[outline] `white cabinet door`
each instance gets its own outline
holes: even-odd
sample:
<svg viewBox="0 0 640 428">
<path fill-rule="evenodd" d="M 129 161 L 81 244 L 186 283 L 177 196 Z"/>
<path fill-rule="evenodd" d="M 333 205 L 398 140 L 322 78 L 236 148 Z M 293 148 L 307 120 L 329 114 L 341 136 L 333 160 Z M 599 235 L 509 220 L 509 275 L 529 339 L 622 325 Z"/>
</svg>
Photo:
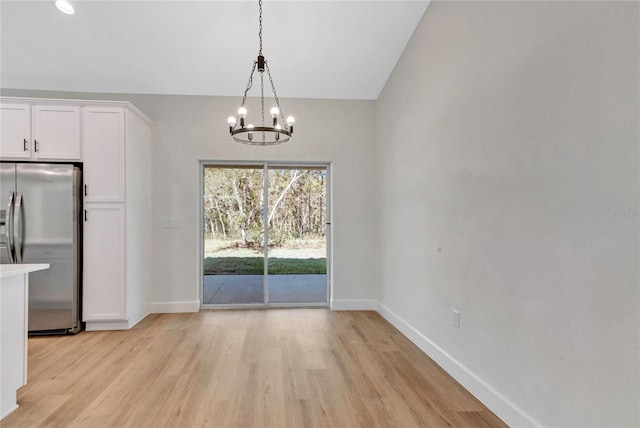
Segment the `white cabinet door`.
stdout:
<svg viewBox="0 0 640 428">
<path fill-rule="evenodd" d="M 37 105 L 32 107 L 33 123 L 33 158 L 39 160 L 81 160 L 80 128 L 80 108 L 75 106 Z"/>
<path fill-rule="evenodd" d="M 83 264 L 83 321 L 125 320 L 125 215 L 124 204 L 85 204 Z"/>
<path fill-rule="evenodd" d="M 3 103 L 0 107 L 0 157 L 14 159 L 29 159 L 31 156 L 31 108 L 29 104 L 15 104 Z"/>
<path fill-rule="evenodd" d="M 84 166 L 85 202 L 125 202 L 125 113 L 123 108 L 85 107 L 83 111 Z"/>
</svg>

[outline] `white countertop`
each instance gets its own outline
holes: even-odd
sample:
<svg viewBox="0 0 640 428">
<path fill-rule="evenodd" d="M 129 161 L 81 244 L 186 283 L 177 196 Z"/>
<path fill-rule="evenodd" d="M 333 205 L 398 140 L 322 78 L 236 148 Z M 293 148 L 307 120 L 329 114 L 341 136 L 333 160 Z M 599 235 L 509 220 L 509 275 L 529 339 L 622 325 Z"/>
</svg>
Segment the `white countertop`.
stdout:
<svg viewBox="0 0 640 428">
<path fill-rule="evenodd" d="M 0 278 L 4 278 L 8 277 L 41 270 L 47 269 L 51 266 L 48 264 L 0 264 Z"/>
</svg>

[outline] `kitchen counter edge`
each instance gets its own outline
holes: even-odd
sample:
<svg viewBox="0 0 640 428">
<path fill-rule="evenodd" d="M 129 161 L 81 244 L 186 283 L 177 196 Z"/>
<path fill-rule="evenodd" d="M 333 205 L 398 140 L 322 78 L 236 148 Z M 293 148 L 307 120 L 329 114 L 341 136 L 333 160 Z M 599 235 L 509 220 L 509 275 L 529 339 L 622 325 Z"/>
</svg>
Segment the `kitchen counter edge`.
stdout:
<svg viewBox="0 0 640 428">
<path fill-rule="evenodd" d="M 0 264 L 0 278 L 5 278 L 13 276 L 32 272 L 47 269 L 51 266 L 48 264 Z"/>
</svg>

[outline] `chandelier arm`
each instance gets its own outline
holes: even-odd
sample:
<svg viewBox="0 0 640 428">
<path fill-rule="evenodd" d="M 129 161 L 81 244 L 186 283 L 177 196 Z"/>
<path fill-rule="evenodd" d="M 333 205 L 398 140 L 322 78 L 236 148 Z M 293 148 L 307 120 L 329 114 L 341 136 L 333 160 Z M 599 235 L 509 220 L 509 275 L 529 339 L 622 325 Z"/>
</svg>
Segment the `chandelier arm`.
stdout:
<svg viewBox="0 0 640 428">
<path fill-rule="evenodd" d="M 280 115 L 282 120 L 283 128 L 286 124 L 284 114 L 280 105 L 279 98 L 278 98 L 274 83 L 272 78 L 268 64 L 266 60 L 265 61 L 265 67 L 272 89 L 277 106 L 280 112 Z"/>
<path fill-rule="evenodd" d="M 231 133 L 232 139 L 238 142 L 249 145 L 264 146 L 277 145 L 291 141 L 291 133 L 287 130 L 284 129 L 280 130 L 276 130 L 272 127 L 262 127 L 258 126 L 250 129 L 244 128 L 240 128 L 234 129 Z M 248 138 L 253 133 L 254 137 L 256 133 L 263 133 L 268 134 L 270 138 L 266 138 L 262 139 L 258 138 Z M 276 140 L 275 135 L 279 134 L 280 138 Z"/>
</svg>

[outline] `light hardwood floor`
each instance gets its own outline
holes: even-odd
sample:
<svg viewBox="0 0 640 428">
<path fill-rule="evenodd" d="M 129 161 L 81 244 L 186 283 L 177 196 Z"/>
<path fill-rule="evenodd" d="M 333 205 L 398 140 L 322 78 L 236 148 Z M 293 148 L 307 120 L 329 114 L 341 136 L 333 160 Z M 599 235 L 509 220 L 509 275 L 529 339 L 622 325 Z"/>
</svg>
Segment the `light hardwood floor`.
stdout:
<svg viewBox="0 0 640 428">
<path fill-rule="evenodd" d="M 47 426 L 102 427 L 293 427 L 304 426 L 335 427 L 410 427 L 417 426 L 494 427 L 507 426 L 410 342 L 375 312 L 332 312 L 326 309 L 276 309 L 263 310 L 203 311 L 193 314 L 150 315 L 132 330 L 117 332 L 84 332 L 76 336 L 30 338 L 29 343 L 29 364 L 28 383 L 18 394 L 20 408 L 1 422 L 2 428 Z"/>
</svg>

